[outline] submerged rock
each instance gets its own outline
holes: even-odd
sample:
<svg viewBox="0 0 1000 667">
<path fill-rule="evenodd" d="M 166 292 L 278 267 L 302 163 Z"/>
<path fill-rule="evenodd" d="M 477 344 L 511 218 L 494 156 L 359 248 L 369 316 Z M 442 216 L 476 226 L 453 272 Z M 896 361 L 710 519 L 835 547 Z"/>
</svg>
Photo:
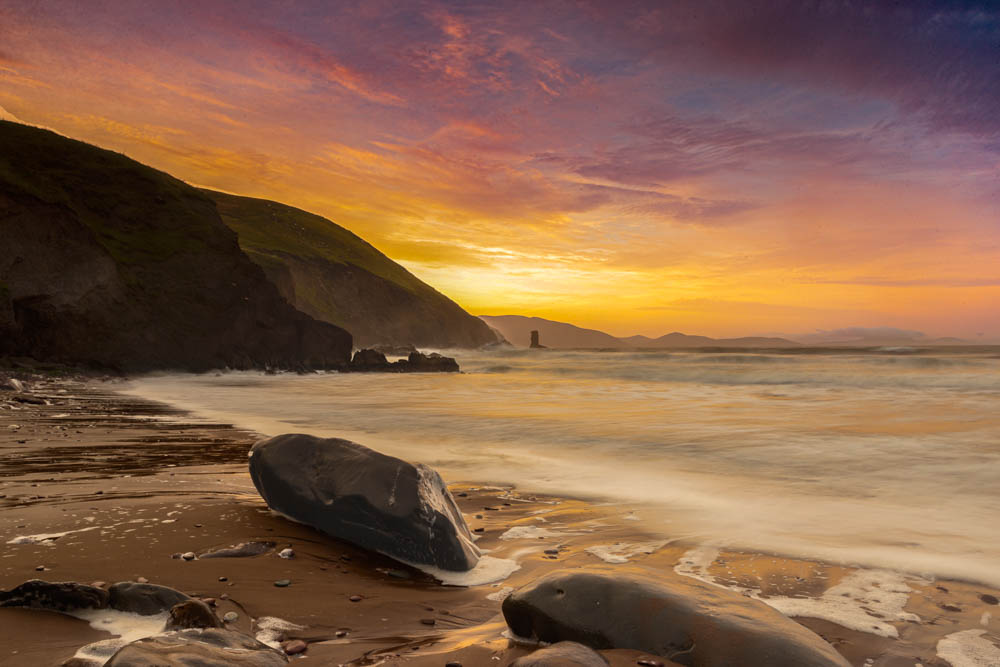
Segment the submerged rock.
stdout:
<svg viewBox="0 0 1000 667">
<path fill-rule="evenodd" d="M 476 565 L 480 555 L 462 515 L 438 473 L 423 464 L 414 465 L 343 439 L 324 439 L 302 434 L 286 434 L 258 442 L 250 452 L 250 475 L 258 491 L 271 508 L 296 521 L 310 525 L 330 535 L 408 563 L 427 565 L 451 571 L 468 571 Z"/>
<path fill-rule="evenodd" d="M 158 614 L 170 610 L 176 605 L 191 599 L 188 595 L 167 587 L 148 583 L 120 582 L 111 586 L 108 591 L 110 595 L 109 606 L 117 610 L 146 616 Z"/>
<path fill-rule="evenodd" d="M 597 570 L 591 572 L 569 571 L 556 572 L 514 593 L 503 602 L 502 611 L 513 634 L 549 642 L 576 641 L 596 649 L 627 648 L 659 655 L 681 664 L 702 667 L 726 667 L 732 665 L 747 667 L 848 667 L 849 663 L 819 636 L 763 603 L 694 579 L 657 577 L 655 581 Z"/>
<path fill-rule="evenodd" d="M 214 628 L 202 630 L 194 629 L 169 632 L 139 640 L 126 645 L 116 652 L 107 663 L 105 667 L 190 667 L 194 665 L 201 667 L 279 667 L 287 664 L 288 660 L 281 652 L 273 649 L 249 636 L 235 631 Z"/>
<path fill-rule="evenodd" d="M 563 641 L 533 652 L 514 661 L 510 667 L 607 667 L 609 663 L 604 657 L 589 647 L 579 643 L 570 641 Z"/>
<path fill-rule="evenodd" d="M 199 559 L 225 558 L 241 558 L 258 556 L 269 552 L 276 546 L 276 542 L 264 541 L 253 541 L 238 544 L 234 546 L 220 548 L 211 550 L 198 556 Z"/>
<path fill-rule="evenodd" d="M 29 580 L 8 591 L 0 591 L 0 607 L 25 607 L 62 612 L 68 612 L 79 609 L 103 609 L 109 605 L 109 593 L 101 588 L 73 582 L 48 582 L 40 580 Z"/>
</svg>

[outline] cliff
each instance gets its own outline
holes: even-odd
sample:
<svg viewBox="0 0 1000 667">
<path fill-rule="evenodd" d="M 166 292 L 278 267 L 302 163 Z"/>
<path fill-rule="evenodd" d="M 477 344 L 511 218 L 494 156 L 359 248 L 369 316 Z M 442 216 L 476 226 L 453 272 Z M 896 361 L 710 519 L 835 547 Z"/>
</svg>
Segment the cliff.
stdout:
<svg viewBox="0 0 1000 667">
<path fill-rule="evenodd" d="M 131 371 L 167 369 L 338 367 L 348 361 L 352 345 L 350 333 L 297 311 L 285 301 L 259 268 L 240 251 L 236 235 L 222 222 L 213 199 L 181 181 L 120 155 L 43 130 L 7 121 L 0 124 L 0 354 Z"/>
<path fill-rule="evenodd" d="M 498 342 L 496 334 L 483 322 L 391 260 L 360 237 L 322 217 L 276 202 L 203 190 L 204 194 L 215 201 L 224 222 L 238 234 L 241 248 L 263 270 L 285 298 L 298 309 L 316 318 L 344 328 L 352 333 L 357 347 L 381 345 L 444 348 L 470 348 Z"/>
</svg>

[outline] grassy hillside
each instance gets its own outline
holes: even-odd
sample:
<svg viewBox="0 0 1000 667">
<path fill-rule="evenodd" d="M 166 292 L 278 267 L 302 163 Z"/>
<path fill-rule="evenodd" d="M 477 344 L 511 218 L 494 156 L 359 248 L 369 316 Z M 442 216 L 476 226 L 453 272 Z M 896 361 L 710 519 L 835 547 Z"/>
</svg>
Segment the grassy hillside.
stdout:
<svg viewBox="0 0 1000 667">
<path fill-rule="evenodd" d="M 262 271 L 241 252 L 235 234 L 221 221 L 214 200 L 184 182 L 123 156 L 45 130 L 0 120 L 0 284 L 0 353 L 132 370 L 171 368 L 335 366 L 346 361 L 352 342 L 347 332 L 296 311 L 281 297 Z"/>
<path fill-rule="evenodd" d="M 295 307 L 317 318 L 345 328 L 353 334 L 356 346 L 409 344 L 425 347 L 474 347 L 497 341 L 495 336 L 483 322 L 467 313 L 458 305 L 420 280 L 353 233 L 320 216 L 276 202 L 203 190 L 216 204 L 224 222 L 238 234 L 240 246 L 249 257 L 264 269 L 269 278 Z"/>
</svg>

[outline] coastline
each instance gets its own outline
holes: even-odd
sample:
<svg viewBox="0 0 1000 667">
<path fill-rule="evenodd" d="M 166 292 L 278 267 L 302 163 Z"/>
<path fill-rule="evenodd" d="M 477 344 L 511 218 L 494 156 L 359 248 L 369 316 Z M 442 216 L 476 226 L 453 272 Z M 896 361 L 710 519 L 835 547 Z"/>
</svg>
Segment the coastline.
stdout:
<svg viewBox="0 0 1000 667">
<path fill-rule="evenodd" d="M 306 655 L 320 665 L 376 661 L 439 665 L 452 659 L 466 665 L 506 664 L 530 650 L 507 639 L 499 605 L 503 594 L 555 569 L 600 565 L 631 573 L 675 572 L 735 588 L 766 601 L 780 598 L 800 623 L 819 633 L 855 665 L 935 665 L 937 643 L 946 636 L 975 629 L 997 634 L 1000 609 L 981 599 L 999 592 L 977 584 L 919 578 L 758 553 L 713 550 L 701 545 L 651 538 L 629 508 L 571 499 L 522 494 L 509 487 L 482 487 L 446 479 L 465 517 L 493 558 L 517 561 L 519 568 L 503 581 L 468 587 L 442 586 L 422 572 L 355 548 L 272 514 L 255 492 L 246 470 L 246 452 L 258 435 L 223 424 L 200 423 L 175 408 L 117 393 L 118 383 L 79 379 L 31 380 L 32 395 L 43 404 L 6 401 L 0 415 L 0 588 L 9 589 L 33 577 L 51 581 L 110 582 L 142 578 L 217 601 L 216 613 L 238 612 L 237 629 L 258 634 L 262 618 L 276 618 L 301 627 L 282 634 L 310 642 Z M 0 664 L 60 664 L 84 644 L 110 637 L 79 620 L 51 613 L 0 608 Z M 266 553 L 255 557 L 184 560 L 171 555 L 206 551 L 256 540 L 274 543 Z M 643 655 L 633 651 L 605 651 L 612 665 L 634 664 Z M 829 599 L 831 589 L 850 592 L 854 604 Z M 277 551 L 290 546 L 297 553 L 294 559 L 279 559 Z M 868 620 L 879 633 L 858 630 Z M 279 579 L 291 579 L 289 588 L 274 587 Z"/>
</svg>

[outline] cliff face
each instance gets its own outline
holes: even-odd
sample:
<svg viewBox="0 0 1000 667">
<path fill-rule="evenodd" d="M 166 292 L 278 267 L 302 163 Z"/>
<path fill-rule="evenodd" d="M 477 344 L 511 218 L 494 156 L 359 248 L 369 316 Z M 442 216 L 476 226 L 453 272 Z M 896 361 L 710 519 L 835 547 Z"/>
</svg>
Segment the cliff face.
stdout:
<svg viewBox="0 0 1000 667">
<path fill-rule="evenodd" d="M 183 182 L 122 156 L 36 128 L 0 120 L 0 353 L 131 371 L 168 369 L 337 367 L 348 361 L 352 343 L 349 333 L 297 311 L 284 300 L 262 271 L 241 252 L 235 234 L 222 223 L 213 200 Z"/>
<path fill-rule="evenodd" d="M 377 345 L 410 345 L 435 348 L 474 347 L 497 342 L 497 336 L 485 323 L 469 314 L 458 305 L 420 280 L 353 233 L 322 217 L 271 201 L 231 195 L 205 190 L 205 194 L 215 201 L 224 222 L 237 232 L 242 250 L 262 268 L 284 297 L 298 309 L 318 319 L 335 324 L 350 331 L 358 347 Z"/>
</svg>

